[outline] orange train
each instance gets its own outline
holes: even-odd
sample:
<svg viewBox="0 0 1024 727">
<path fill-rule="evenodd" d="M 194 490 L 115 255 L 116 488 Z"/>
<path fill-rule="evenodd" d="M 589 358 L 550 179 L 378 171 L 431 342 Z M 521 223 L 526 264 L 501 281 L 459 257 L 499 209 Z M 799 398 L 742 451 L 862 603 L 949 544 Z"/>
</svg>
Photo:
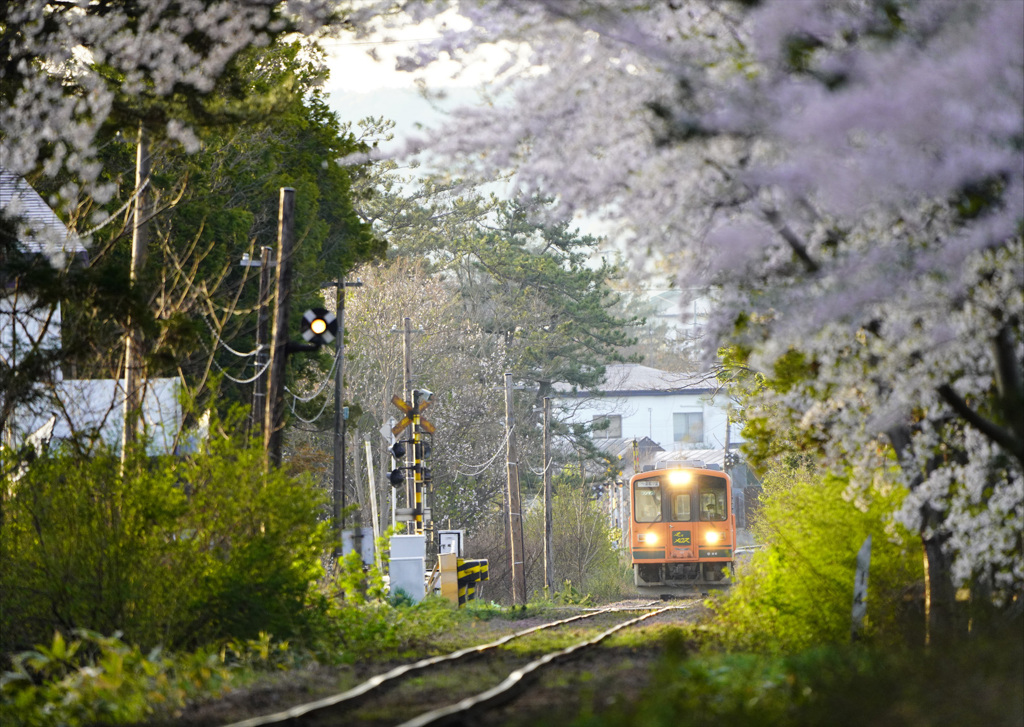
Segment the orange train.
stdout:
<svg viewBox="0 0 1024 727">
<path fill-rule="evenodd" d="M 724 583 L 726 571 L 732 572 L 736 543 L 735 515 L 732 511 L 732 479 L 722 471 L 706 468 L 682 467 L 648 471 L 634 475 L 630 481 L 630 546 L 635 584 L 639 587 L 658 587 Z"/>
</svg>

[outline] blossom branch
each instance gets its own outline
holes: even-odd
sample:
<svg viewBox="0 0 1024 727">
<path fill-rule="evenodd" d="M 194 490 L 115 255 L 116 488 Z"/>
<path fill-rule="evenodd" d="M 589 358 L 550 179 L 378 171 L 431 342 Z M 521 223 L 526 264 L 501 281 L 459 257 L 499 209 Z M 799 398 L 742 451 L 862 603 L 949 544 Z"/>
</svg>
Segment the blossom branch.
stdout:
<svg viewBox="0 0 1024 727">
<path fill-rule="evenodd" d="M 949 384 L 943 384 L 936 389 L 940 396 L 953 410 L 969 424 L 1013 456 L 1024 468 L 1024 439 L 1014 436 L 1013 432 L 997 425 L 974 410 L 967 403 Z"/>
</svg>

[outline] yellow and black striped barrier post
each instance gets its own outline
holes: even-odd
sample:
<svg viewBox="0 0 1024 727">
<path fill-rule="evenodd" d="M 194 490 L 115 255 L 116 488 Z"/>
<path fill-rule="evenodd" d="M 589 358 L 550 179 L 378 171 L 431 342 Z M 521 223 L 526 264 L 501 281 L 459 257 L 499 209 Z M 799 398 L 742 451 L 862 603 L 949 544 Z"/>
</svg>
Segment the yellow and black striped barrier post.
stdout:
<svg viewBox="0 0 1024 727">
<path fill-rule="evenodd" d="M 477 597 L 477 583 L 488 580 L 488 563 L 487 559 L 471 560 L 458 559 L 458 605 L 462 606 L 468 601 Z"/>
</svg>

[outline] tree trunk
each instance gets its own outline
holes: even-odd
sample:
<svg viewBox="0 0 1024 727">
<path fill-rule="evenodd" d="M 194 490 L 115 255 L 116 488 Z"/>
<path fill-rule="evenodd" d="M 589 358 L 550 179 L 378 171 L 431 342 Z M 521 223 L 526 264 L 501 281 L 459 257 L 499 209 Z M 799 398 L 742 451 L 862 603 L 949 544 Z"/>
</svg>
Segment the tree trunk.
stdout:
<svg viewBox="0 0 1024 727">
<path fill-rule="evenodd" d="M 943 547 L 949 536 L 943 532 L 944 513 L 926 504 L 921 507 L 921 522 L 919 531 L 922 539 L 925 580 L 925 642 L 930 644 L 955 638 L 959 632 L 960 622 L 957 612 L 956 593 L 953 586 L 950 559 Z M 911 432 L 908 426 L 891 428 L 887 433 L 901 465 L 905 469 L 913 459 L 911 455 Z M 933 466 L 930 461 L 923 472 L 913 472 L 907 487 L 912 491 L 921 485 L 937 463 Z"/>
<path fill-rule="evenodd" d="M 942 523 L 942 513 L 925 504 L 921 510 L 922 517 L 921 534 L 923 548 L 925 583 L 925 594 L 926 644 L 953 639 L 960 630 L 956 599 L 956 592 L 952 582 L 950 559 L 942 546 L 949 537 L 938 533 Z"/>
</svg>

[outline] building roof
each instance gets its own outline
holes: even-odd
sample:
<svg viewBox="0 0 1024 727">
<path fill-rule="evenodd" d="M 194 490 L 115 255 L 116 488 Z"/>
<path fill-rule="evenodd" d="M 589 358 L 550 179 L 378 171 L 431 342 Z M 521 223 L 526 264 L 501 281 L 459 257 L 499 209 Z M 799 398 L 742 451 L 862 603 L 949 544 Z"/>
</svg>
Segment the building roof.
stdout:
<svg viewBox="0 0 1024 727">
<path fill-rule="evenodd" d="M 644 436 L 636 438 L 632 437 L 624 438 L 598 438 L 593 440 L 596 447 L 605 452 L 621 459 L 632 459 L 633 455 L 632 448 L 634 439 L 637 443 L 642 460 L 664 449 L 659 444 L 648 437 Z"/>
<path fill-rule="evenodd" d="M 699 449 L 668 451 L 657 452 L 651 459 L 651 463 L 661 467 L 684 466 L 694 466 L 693 463 L 698 462 L 708 465 L 715 465 L 724 469 L 725 461 L 725 452 L 723 448 Z"/>
<path fill-rule="evenodd" d="M 18 220 L 18 242 L 23 251 L 45 254 L 56 264 L 62 264 L 68 254 L 81 253 L 87 251 L 79 237 L 70 231 L 42 198 L 22 177 L 0 168 L 0 214 Z"/>
<path fill-rule="evenodd" d="M 19 407 L 9 423 L 12 439 L 18 444 L 40 434 L 40 429 L 47 429 L 46 438 L 65 439 L 77 434 L 100 440 L 111 446 L 119 445 L 123 430 L 124 380 L 104 379 L 65 380 L 39 398 Z M 150 378 L 145 381 L 145 387 L 141 409 L 142 423 L 149 437 L 148 447 L 150 454 L 172 453 L 182 424 L 182 411 L 180 403 L 181 381 L 177 378 Z"/>
<path fill-rule="evenodd" d="M 559 392 L 564 395 L 590 395 L 597 393 L 607 395 L 660 395 L 671 393 L 704 394 L 713 392 L 716 388 L 716 382 L 712 373 L 688 373 L 670 372 L 637 364 L 613 364 L 606 367 L 606 373 L 602 382 L 596 390 L 578 394 L 565 390 Z"/>
</svg>

